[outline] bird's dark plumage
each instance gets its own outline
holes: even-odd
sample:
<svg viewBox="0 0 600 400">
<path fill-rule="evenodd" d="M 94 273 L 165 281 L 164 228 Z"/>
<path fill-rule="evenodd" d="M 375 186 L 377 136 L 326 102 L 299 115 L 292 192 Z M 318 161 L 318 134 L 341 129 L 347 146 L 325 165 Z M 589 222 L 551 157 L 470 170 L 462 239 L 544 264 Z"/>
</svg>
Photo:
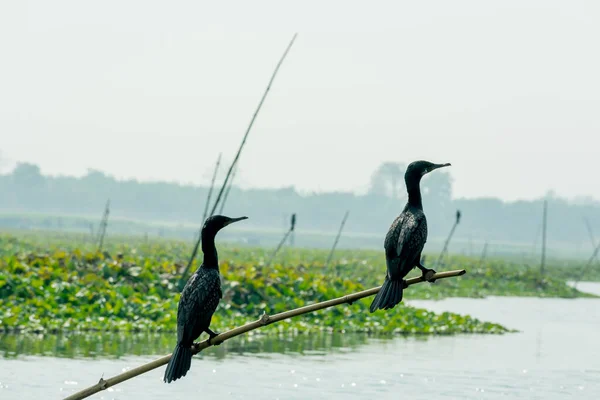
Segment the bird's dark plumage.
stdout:
<svg viewBox="0 0 600 400">
<path fill-rule="evenodd" d="M 216 309 L 222 296 L 221 285 L 218 263 L 218 256 L 214 240 L 218 231 L 231 223 L 242 220 L 248 217 L 233 218 L 217 215 L 207 219 L 201 232 L 202 246 L 204 257 L 203 263 L 189 279 L 182 291 L 179 301 L 177 319 L 177 344 L 165 372 L 164 381 L 168 383 L 185 376 L 191 365 L 193 342 L 204 332 L 208 333 L 211 338 L 218 335 L 209 329 L 212 316 Z"/>
<path fill-rule="evenodd" d="M 403 211 L 393 222 L 385 238 L 384 245 L 387 268 L 387 274 L 381 289 L 374 299 L 370 307 L 370 313 L 380 309 L 389 309 L 394 307 L 402 300 L 403 290 L 406 286 L 405 276 L 416 266 L 422 270 L 424 275 L 433 270 L 427 269 L 421 265 L 421 254 L 427 239 L 427 222 L 423 210 L 420 189 L 420 181 L 423 176 L 435 169 L 451 165 L 449 164 L 436 164 L 426 161 L 416 161 L 409 165 L 405 174 L 405 181 L 408 193 L 408 201 Z"/>
</svg>

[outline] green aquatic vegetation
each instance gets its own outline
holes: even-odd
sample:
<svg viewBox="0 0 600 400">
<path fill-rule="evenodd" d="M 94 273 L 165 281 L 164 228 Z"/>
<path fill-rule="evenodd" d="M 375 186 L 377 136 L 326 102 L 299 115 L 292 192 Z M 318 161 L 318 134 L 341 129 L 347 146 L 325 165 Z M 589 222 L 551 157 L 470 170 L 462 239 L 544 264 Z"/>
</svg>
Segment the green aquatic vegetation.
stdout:
<svg viewBox="0 0 600 400">
<path fill-rule="evenodd" d="M 596 282 L 600 282 L 600 261 L 597 257 L 592 263 L 588 265 L 589 261 L 581 262 L 566 261 L 556 265 L 550 265 L 547 269 L 549 274 L 568 281 L 577 281 L 580 277 L 580 281 Z"/>
<path fill-rule="evenodd" d="M 179 294 L 178 281 L 185 264 L 181 259 L 189 255 L 189 246 L 174 242 L 122 244 L 108 245 L 106 254 L 92 252 L 84 247 L 80 249 L 66 243 L 50 244 L 45 248 L 37 244 L 5 236 L 0 238 L 2 250 L 0 257 L 0 326 L 7 331 L 57 332 L 66 331 L 103 331 L 158 332 L 175 330 Z M 223 277 L 223 299 L 213 318 L 212 330 L 224 331 L 257 319 L 264 312 L 271 314 L 338 297 L 378 285 L 384 272 L 367 258 L 358 258 L 360 253 L 348 252 L 333 269 L 322 268 L 322 253 L 313 251 L 283 252 L 281 259 L 268 268 L 263 265 L 268 252 L 260 249 L 225 247 L 221 253 L 221 270 Z M 501 333 L 507 330 L 502 326 L 451 313 L 436 314 L 426 310 L 402 305 L 389 312 L 368 313 L 369 299 L 363 299 L 352 304 L 331 308 L 274 324 L 261 329 L 262 333 L 347 332 L 431 334 L 472 333 Z M 407 292 L 407 298 L 414 292 L 412 286 Z"/>
</svg>

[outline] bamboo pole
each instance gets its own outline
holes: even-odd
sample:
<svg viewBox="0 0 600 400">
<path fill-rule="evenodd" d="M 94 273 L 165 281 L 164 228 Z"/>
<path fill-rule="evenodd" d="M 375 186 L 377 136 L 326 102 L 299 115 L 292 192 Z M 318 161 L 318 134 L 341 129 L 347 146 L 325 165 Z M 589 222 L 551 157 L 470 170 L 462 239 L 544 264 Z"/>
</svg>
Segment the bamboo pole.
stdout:
<svg viewBox="0 0 600 400">
<path fill-rule="evenodd" d="M 235 178 L 238 168 L 238 164 L 236 163 L 231 176 L 231 179 L 227 188 L 224 194 L 219 211 L 219 214 L 223 215 L 224 206 L 225 206 L 227 200 L 232 187 L 234 178 Z"/>
<path fill-rule="evenodd" d="M 294 213 L 291 218 L 290 225 L 290 227 L 274 251 L 265 266 L 269 266 L 283 245 L 286 241 L 289 235 L 295 230 L 296 218 L 296 214 Z"/>
<path fill-rule="evenodd" d="M 220 164 L 222 155 L 220 152 L 216 162 L 211 181 L 211 184 L 207 195 L 207 199 L 205 204 L 205 208 L 203 213 L 202 226 L 206 220 L 211 199 L 213 190 L 214 190 L 214 186 L 216 178 Z"/>
<path fill-rule="evenodd" d="M 542 239 L 542 248 L 540 268 L 540 273 L 543 277 L 545 271 L 546 253 L 546 245 L 547 223 L 547 200 L 544 200 L 543 206 Z"/>
<path fill-rule="evenodd" d="M 587 230 L 592 244 L 592 247 L 595 248 L 596 246 L 596 242 L 593 231 L 588 219 L 584 217 L 584 221 L 586 225 Z"/>
<path fill-rule="evenodd" d="M 283 54 L 275 68 L 265 91 L 251 119 L 237 153 L 231 165 L 230 166 L 224 182 L 220 190 L 210 215 L 214 214 L 232 173 L 233 169 L 237 163 L 247 139 L 249 133 L 262 106 L 270 89 L 279 69 L 292 46 L 297 36 L 297 33 L 295 33 Z"/>
<path fill-rule="evenodd" d="M 255 321 L 222 333 L 212 339 L 207 339 L 199 343 L 195 343 L 193 349 L 193 353 L 196 354 L 202 350 L 214 345 L 218 345 L 227 340 L 259 328 L 290 318 L 328 308 L 346 303 L 351 304 L 356 301 L 366 297 L 372 296 L 378 293 L 381 286 L 351 294 L 338 298 L 302 307 L 270 316 L 264 313 L 259 319 Z M 101 378 L 98 383 L 71 395 L 63 400 L 80 400 L 113 386 L 159 367 L 167 364 L 171 358 L 170 354 L 140 366 L 108 379 Z M 463 269 L 436 273 L 431 279 L 442 279 L 464 275 L 467 272 Z M 421 277 L 416 277 L 407 280 L 407 285 L 409 286 L 426 281 Z"/>
<path fill-rule="evenodd" d="M 596 244 L 595 245 L 595 240 L 592 228 L 590 224 L 588 219 L 585 217 L 583 217 L 584 222 L 586 226 L 590 239 L 593 247 L 595 248 Z"/>
<path fill-rule="evenodd" d="M 291 40 L 279 61 L 272 75 L 265 91 L 254 113 L 248 126 L 236 155 L 230 166 L 212 209 L 210 213 L 210 216 L 214 215 L 225 189 L 226 188 L 233 169 L 238 161 L 247 139 L 249 133 L 260 110 L 269 91 L 279 69 L 288 53 L 296 38 L 297 34 L 296 32 Z M 181 280 L 183 281 L 187 279 L 187 275 L 197 254 L 201 241 L 201 234 L 197 239 L 188 263 L 185 270 L 186 272 L 182 275 Z"/>
<path fill-rule="evenodd" d="M 582 269 L 575 283 L 575 289 L 581 280 L 588 268 L 593 262 L 594 260 L 597 256 L 600 250 L 600 242 L 599 242 L 587 263 L 586 264 Z"/>
<path fill-rule="evenodd" d="M 347 219 L 349 215 L 349 211 L 346 211 L 343 218 L 341 223 L 336 237 L 333 244 L 326 262 L 324 266 L 326 268 L 330 262 L 333 257 L 333 255 L 338 243 L 343 229 Z"/>
<path fill-rule="evenodd" d="M 107 227 L 110 210 L 110 199 L 108 199 L 105 208 L 98 232 L 99 236 L 98 243 L 98 247 L 97 252 L 101 252 L 102 250 L 103 245 Z"/>
<path fill-rule="evenodd" d="M 439 266 L 442 260 L 446 253 L 451 239 L 457 226 L 460 222 L 461 214 L 460 210 L 457 210 L 456 213 L 455 222 L 444 244 L 444 246 L 440 254 L 436 263 L 436 268 Z"/>
<path fill-rule="evenodd" d="M 179 290 L 182 290 L 186 282 L 187 276 L 192 265 L 193 260 L 198 250 L 199 244 L 201 241 L 201 234 L 203 226 L 206 220 L 209 206 L 213 191 L 216 178 L 221 160 L 222 153 L 219 153 L 214 169 L 210 187 L 208 192 L 204 210 L 203 215 L 201 227 L 195 236 L 196 245 L 193 251 L 190 261 L 187 265 L 178 282 Z"/>
<path fill-rule="evenodd" d="M 592 245 L 592 246 L 595 250 L 597 244 L 596 243 L 596 242 L 593 231 L 588 219 L 584 217 L 584 220 L 589 234 Z M 597 254 L 596 257 L 597 259 Z"/>
<path fill-rule="evenodd" d="M 481 256 L 479 262 L 478 268 L 481 268 L 485 259 L 487 255 L 487 253 L 488 241 L 486 241 L 483 248 Z"/>
</svg>

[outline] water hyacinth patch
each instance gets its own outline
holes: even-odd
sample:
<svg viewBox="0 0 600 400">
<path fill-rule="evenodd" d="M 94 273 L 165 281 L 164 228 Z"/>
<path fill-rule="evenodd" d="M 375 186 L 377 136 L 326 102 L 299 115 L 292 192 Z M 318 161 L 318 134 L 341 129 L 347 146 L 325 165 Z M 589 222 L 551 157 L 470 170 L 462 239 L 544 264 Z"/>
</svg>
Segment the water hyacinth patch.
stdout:
<svg viewBox="0 0 600 400">
<path fill-rule="evenodd" d="M 0 326 L 6 331 L 58 332 L 65 331 L 174 331 L 176 326 L 177 304 L 179 298 L 178 283 L 189 247 L 179 243 L 122 244 L 111 246 L 105 254 L 61 243 L 44 247 L 9 236 L 1 236 L 2 252 L 0 256 Z M 372 261 L 357 258 L 352 252 L 344 254 L 346 261 L 325 270 L 320 255 L 309 250 L 284 251 L 282 260 L 266 268 L 263 263 L 268 250 L 225 247 L 221 254 L 221 270 L 223 278 L 223 299 L 213 318 L 212 328 L 220 332 L 257 319 L 264 311 L 271 314 L 338 297 L 376 286 L 382 272 Z M 349 332 L 431 334 L 472 333 L 501 333 L 507 330 L 502 326 L 451 313 L 438 314 L 402 304 L 387 312 L 368 313 L 369 298 L 360 301 L 273 324 L 261 330 L 266 333 L 288 331 L 297 333 L 345 331 Z M 418 288 L 430 284 L 420 284 L 406 290 L 409 297 L 418 292 Z"/>
</svg>

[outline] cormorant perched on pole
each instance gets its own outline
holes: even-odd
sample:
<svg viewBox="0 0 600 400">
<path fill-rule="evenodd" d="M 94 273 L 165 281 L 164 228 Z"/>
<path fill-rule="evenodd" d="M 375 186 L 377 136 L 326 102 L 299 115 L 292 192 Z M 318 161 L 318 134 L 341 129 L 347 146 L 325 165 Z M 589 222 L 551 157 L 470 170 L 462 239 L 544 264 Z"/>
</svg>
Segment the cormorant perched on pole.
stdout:
<svg viewBox="0 0 600 400">
<path fill-rule="evenodd" d="M 408 201 L 403 211 L 393 222 L 385 238 L 384 245 L 386 257 L 387 273 L 383 285 L 370 306 L 371 313 L 379 309 L 391 309 L 401 301 L 403 296 L 403 289 L 407 287 L 404 278 L 415 266 L 421 269 L 424 278 L 432 283 L 431 276 L 435 274 L 434 270 L 425 268 L 421 263 L 421 253 L 427 239 L 427 222 L 423 209 L 420 188 L 420 182 L 422 177 L 433 170 L 452 165 L 448 164 L 436 164 L 426 161 L 415 161 L 408 166 L 404 176 L 408 194 Z"/>
<path fill-rule="evenodd" d="M 182 291 L 178 306 L 177 323 L 177 344 L 165 372 L 164 381 L 168 383 L 185 376 L 191 365 L 193 342 L 204 332 L 208 333 L 211 339 L 218 335 L 209 328 L 212 316 L 215 311 L 222 296 L 217 252 L 215 244 L 215 237 L 219 230 L 232 223 L 247 219 L 247 217 L 232 218 L 220 215 L 216 215 L 208 218 L 205 222 L 201 231 L 202 249 L 204 259 L 200 267 L 189 279 Z"/>
</svg>

